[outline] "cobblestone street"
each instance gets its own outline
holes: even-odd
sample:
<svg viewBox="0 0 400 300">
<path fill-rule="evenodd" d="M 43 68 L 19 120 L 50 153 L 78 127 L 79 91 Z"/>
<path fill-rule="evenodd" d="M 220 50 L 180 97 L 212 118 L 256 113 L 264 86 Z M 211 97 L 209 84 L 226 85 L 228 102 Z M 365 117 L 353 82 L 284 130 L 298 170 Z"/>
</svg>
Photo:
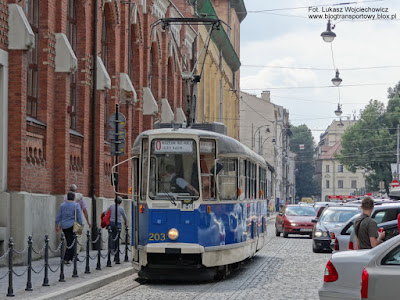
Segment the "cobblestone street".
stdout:
<svg viewBox="0 0 400 300">
<path fill-rule="evenodd" d="M 214 299 L 218 300 L 227 299 L 277 299 L 294 300 L 302 299 L 307 300 L 318 299 L 318 290 L 322 285 L 324 269 L 331 254 L 316 254 L 312 252 L 311 244 L 312 240 L 307 237 L 297 236 L 290 236 L 286 239 L 282 237 L 275 237 L 274 226 L 274 220 L 270 220 L 268 224 L 268 243 L 252 260 L 247 262 L 238 270 L 233 273 L 226 279 L 218 282 L 198 283 L 175 283 L 165 284 L 145 282 L 141 284 L 135 282 L 136 274 L 76 298 L 73 300 L 110 299 L 124 300 L 129 299 L 161 299 L 165 300 L 174 299 Z"/>
</svg>

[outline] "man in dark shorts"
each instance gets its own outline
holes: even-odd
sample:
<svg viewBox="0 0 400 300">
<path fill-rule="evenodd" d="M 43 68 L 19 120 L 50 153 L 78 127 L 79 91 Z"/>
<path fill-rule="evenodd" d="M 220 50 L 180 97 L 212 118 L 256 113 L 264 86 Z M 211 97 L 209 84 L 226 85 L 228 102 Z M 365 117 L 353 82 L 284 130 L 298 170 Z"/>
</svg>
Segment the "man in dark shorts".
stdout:
<svg viewBox="0 0 400 300">
<path fill-rule="evenodd" d="M 359 249 L 370 249 L 380 244 L 383 240 L 385 236 L 385 232 L 378 232 L 377 222 L 371 218 L 371 214 L 374 207 L 374 200 L 370 197 L 365 197 L 362 201 L 361 210 L 362 208 L 362 215 L 357 218 L 354 223 L 354 228 L 356 236 L 358 240 Z"/>
</svg>

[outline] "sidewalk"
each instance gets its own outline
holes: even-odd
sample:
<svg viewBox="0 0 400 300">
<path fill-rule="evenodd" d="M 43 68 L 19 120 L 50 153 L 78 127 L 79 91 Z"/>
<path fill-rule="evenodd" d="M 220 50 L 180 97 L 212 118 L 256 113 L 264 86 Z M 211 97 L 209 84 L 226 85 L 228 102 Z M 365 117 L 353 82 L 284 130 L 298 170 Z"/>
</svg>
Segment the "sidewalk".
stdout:
<svg viewBox="0 0 400 300">
<path fill-rule="evenodd" d="M 20 277 L 13 275 L 13 290 L 15 297 L 7 297 L 8 287 L 8 276 L 0 281 L 0 299 L 30 299 L 34 300 L 53 299 L 69 299 L 99 288 L 105 285 L 136 273 L 130 261 L 131 257 L 129 252 L 128 258 L 128 262 L 124 262 L 124 254 L 120 255 L 121 264 L 117 265 L 113 262 L 113 257 L 111 257 L 112 267 L 107 267 L 107 258 L 101 258 L 101 270 L 96 270 L 97 259 L 91 260 L 89 264 L 91 273 L 85 274 L 86 261 L 85 259 L 86 251 L 79 252 L 79 259 L 83 262 L 78 262 L 77 267 L 79 277 L 75 278 L 72 277 L 73 269 L 73 264 L 64 267 L 65 282 L 59 282 L 60 271 L 54 272 L 48 271 L 49 286 L 42 286 L 44 278 L 44 270 L 40 271 L 44 264 L 44 259 L 32 262 L 32 266 L 35 271 L 40 272 L 39 274 L 32 272 L 32 285 L 33 291 L 25 291 L 27 280 L 27 273 Z M 49 259 L 49 265 L 51 269 L 56 270 L 60 264 L 60 257 L 54 257 Z M 26 270 L 27 266 L 14 266 L 14 272 L 21 275 Z M 8 272 L 8 267 L 0 267 L 0 278 Z M 277 213 L 275 212 L 267 216 L 267 221 L 275 220 Z M 89 255 L 93 258 L 97 255 L 97 251 L 91 251 Z M 107 256 L 107 250 L 102 250 L 102 256 Z"/>
<path fill-rule="evenodd" d="M 79 259 L 85 261 L 77 263 L 78 277 L 73 278 L 73 264 L 64 267 L 65 282 L 59 282 L 60 270 L 54 273 L 49 270 L 48 274 L 49 286 L 42 286 L 44 278 L 44 270 L 40 271 L 44 264 L 44 260 L 33 261 L 32 265 L 33 269 L 41 272 L 38 274 L 32 273 L 32 285 L 33 291 L 25 291 L 27 279 L 27 273 L 20 277 L 13 275 L 13 289 L 15 297 L 7 297 L 8 287 L 8 276 L 0 281 L 0 299 L 69 299 L 98 288 L 107 284 L 135 273 L 130 260 L 130 252 L 128 255 L 128 262 L 124 262 L 124 254 L 120 256 L 121 264 L 118 265 L 113 262 L 113 257 L 111 257 L 112 267 L 107 267 L 107 258 L 101 259 L 101 270 L 96 270 L 97 258 L 89 263 L 91 273 L 85 274 L 86 261 L 85 256 L 86 252 L 82 251 L 79 255 Z M 49 265 L 51 269 L 56 270 L 60 264 L 60 257 L 49 258 Z M 13 268 L 17 274 L 21 274 L 26 270 L 27 266 L 18 266 Z M 0 267 L 0 277 L 7 273 L 9 267 Z M 89 255 L 93 258 L 97 255 L 97 251 L 91 251 Z M 102 255 L 107 256 L 107 250 L 102 250 Z"/>
</svg>

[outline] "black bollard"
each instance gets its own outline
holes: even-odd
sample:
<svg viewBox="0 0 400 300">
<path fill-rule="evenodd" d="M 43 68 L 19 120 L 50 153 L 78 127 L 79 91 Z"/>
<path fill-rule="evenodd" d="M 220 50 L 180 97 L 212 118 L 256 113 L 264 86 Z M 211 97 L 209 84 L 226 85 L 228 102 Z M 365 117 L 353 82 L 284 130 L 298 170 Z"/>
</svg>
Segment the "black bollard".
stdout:
<svg viewBox="0 0 400 300">
<path fill-rule="evenodd" d="M 59 282 L 65 282 L 64 269 L 64 258 L 65 252 L 64 254 L 65 238 L 64 233 L 61 233 L 61 245 L 60 262 L 60 273 Z"/>
<path fill-rule="evenodd" d="M 96 270 L 101 270 L 101 242 L 102 244 L 101 238 L 102 240 L 101 233 L 101 228 L 98 229 L 98 234 L 97 239 L 98 237 L 97 246 L 98 250 L 97 257 L 97 263 Z"/>
<path fill-rule="evenodd" d="M 128 248 L 129 236 L 128 227 L 126 224 L 125 229 L 125 255 L 124 262 L 128 262 L 129 261 L 128 256 Z"/>
<path fill-rule="evenodd" d="M 45 259 L 44 272 L 44 280 L 42 286 L 49 286 L 48 271 L 48 252 L 49 244 L 48 246 L 49 240 L 49 239 L 48 235 L 45 235 L 45 254 L 44 261 Z"/>
<path fill-rule="evenodd" d="M 107 267 L 111 267 L 112 266 L 111 263 L 111 255 L 112 241 L 112 237 L 111 233 L 112 231 L 111 226 L 109 226 L 108 231 L 108 254 L 107 263 Z"/>
<path fill-rule="evenodd" d="M 73 235 L 74 233 L 74 247 L 73 245 L 74 253 L 74 260 L 73 273 L 72 277 L 80 277 L 78 276 L 77 267 L 77 243 L 78 243 L 77 239 L 77 235 L 74 231 Z"/>
<path fill-rule="evenodd" d="M 90 232 L 91 231 L 87 230 L 87 234 L 86 251 L 86 262 L 85 273 L 87 274 L 91 273 L 90 270 L 89 262 L 90 258 Z"/>
<path fill-rule="evenodd" d="M 7 295 L 8 297 L 12 297 L 15 296 L 13 290 L 13 248 L 14 244 L 13 242 L 13 238 L 10 238 L 9 241 L 9 278 L 8 291 Z"/>
<path fill-rule="evenodd" d="M 32 236 L 29 236 L 28 239 L 28 261 L 27 278 L 26 291 L 33 291 L 32 286 L 31 276 L 32 268 Z"/>
<path fill-rule="evenodd" d="M 120 227 L 117 227 L 117 234 L 116 245 L 115 249 L 116 248 L 114 260 L 116 264 L 120 264 L 120 242 L 119 244 L 121 229 Z"/>
</svg>

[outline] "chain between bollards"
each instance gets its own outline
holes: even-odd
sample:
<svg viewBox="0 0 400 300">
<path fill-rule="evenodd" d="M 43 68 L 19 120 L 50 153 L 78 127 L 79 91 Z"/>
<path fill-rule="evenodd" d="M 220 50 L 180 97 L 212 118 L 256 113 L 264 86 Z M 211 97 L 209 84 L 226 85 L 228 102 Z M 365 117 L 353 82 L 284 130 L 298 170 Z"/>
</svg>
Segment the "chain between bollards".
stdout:
<svg viewBox="0 0 400 300">
<path fill-rule="evenodd" d="M 28 272 L 26 288 L 25 290 L 28 291 L 33 291 L 32 286 L 31 276 L 32 270 L 32 236 L 29 236 L 28 239 Z"/>
<path fill-rule="evenodd" d="M 9 281 L 7 297 L 11 297 L 15 296 L 13 290 L 13 247 L 14 245 L 13 238 L 10 238 L 9 241 Z"/>
<path fill-rule="evenodd" d="M 77 259 L 78 261 L 77 254 L 77 243 L 78 243 L 77 239 L 77 235 L 74 231 L 73 235 L 74 237 L 74 248 L 73 246 L 74 252 L 74 256 L 73 269 L 73 273 L 72 277 L 79 277 L 77 270 Z"/>
<path fill-rule="evenodd" d="M 98 239 L 97 243 L 98 243 L 97 247 L 98 251 L 97 256 L 97 263 L 96 270 L 101 270 L 101 238 L 102 240 L 101 236 L 102 232 L 101 228 L 98 228 Z"/>
<path fill-rule="evenodd" d="M 48 257 L 49 241 L 49 237 L 46 233 L 45 238 L 45 260 L 44 277 L 45 275 L 44 280 L 42 286 L 49 286 L 48 271 L 48 266 L 49 268 L 48 261 Z"/>
<path fill-rule="evenodd" d="M 64 261 L 65 251 L 64 253 L 65 238 L 64 233 L 61 233 L 61 242 L 60 265 L 60 273 L 59 282 L 65 282 L 64 269 Z"/>
<path fill-rule="evenodd" d="M 87 274 L 91 273 L 90 270 L 89 262 L 90 258 L 90 230 L 87 230 L 87 234 L 86 249 L 86 262 L 85 273 Z"/>
</svg>

